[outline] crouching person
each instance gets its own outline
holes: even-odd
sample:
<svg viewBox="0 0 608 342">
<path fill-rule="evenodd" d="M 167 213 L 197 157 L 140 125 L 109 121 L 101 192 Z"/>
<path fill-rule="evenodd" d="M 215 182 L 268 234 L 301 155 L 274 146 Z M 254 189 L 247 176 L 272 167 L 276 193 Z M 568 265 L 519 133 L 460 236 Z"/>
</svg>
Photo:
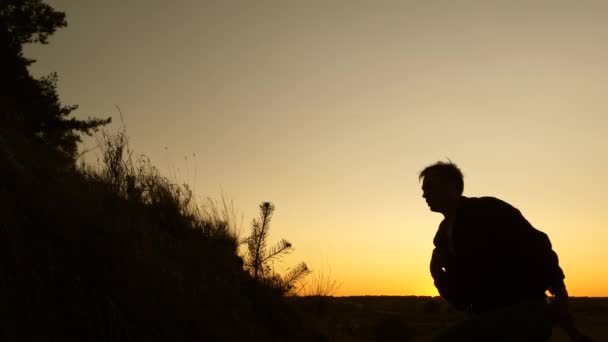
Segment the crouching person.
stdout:
<svg viewBox="0 0 608 342">
<path fill-rule="evenodd" d="M 440 295 L 455 308 L 469 312 L 469 319 L 435 334 L 433 342 L 462 341 L 549 341 L 554 323 L 559 323 L 574 341 L 589 341 L 575 328 L 568 306 L 568 295 L 564 282 L 564 274 L 547 235 L 533 227 L 515 207 L 494 197 L 466 197 L 462 195 L 464 186 L 462 174 L 459 168 L 451 162 L 438 162 L 421 170 L 419 177 L 422 181 L 423 196 L 431 211 L 441 213 L 444 217 L 434 238 L 434 248 L 430 265 L 431 274 Z M 553 295 L 552 304 L 547 301 L 546 291 Z"/>
</svg>

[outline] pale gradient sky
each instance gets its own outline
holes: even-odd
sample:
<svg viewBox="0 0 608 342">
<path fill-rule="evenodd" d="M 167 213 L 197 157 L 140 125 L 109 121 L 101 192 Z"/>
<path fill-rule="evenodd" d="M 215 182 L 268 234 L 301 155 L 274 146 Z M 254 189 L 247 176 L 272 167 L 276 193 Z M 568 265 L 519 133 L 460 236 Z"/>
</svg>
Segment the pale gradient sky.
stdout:
<svg viewBox="0 0 608 342">
<path fill-rule="evenodd" d="M 494 195 L 518 207 L 536 228 L 548 233 L 559 256 L 572 296 L 608 296 L 607 172 L 608 168 L 608 3 L 596 1 L 176 1 L 56 0 L 47 2 L 67 13 L 68 27 L 51 36 L 50 45 L 27 47 L 27 55 L 40 60 L 31 68 L 36 75 L 57 71 L 60 77 L 59 90 L 63 103 L 81 105 L 75 116 L 114 117 L 113 130 L 121 124 L 115 105 L 121 107 L 134 151 L 148 155 L 161 170 L 178 180 L 191 183 L 199 197 L 218 197 L 222 190 L 244 217 L 244 234 L 261 201 L 272 201 L 276 206 L 271 237 L 273 242 L 284 237 L 297 248 L 278 268 L 305 260 L 314 271 L 331 267 L 332 275 L 343 284 L 336 295 L 436 295 L 428 269 L 433 237 L 442 216 L 429 212 L 422 198 L 416 172 L 436 160 L 450 158 L 465 171 L 465 196 Z"/>
</svg>

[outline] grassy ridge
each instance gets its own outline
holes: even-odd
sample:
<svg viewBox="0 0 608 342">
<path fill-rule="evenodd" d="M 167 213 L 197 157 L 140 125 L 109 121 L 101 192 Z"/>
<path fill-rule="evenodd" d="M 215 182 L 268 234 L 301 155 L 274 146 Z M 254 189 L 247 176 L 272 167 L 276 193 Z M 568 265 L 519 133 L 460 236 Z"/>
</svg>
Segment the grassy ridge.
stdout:
<svg viewBox="0 0 608 342">
<path fill-rule="evenodd" d="M 0 132 L 0 303 L 0 341 L 148 341 L 187 340 L 230 341 L 253 337 L 274 341 L 293 340 L 304 336 L 282 295 L 286 289 L 277 288 L 272 282 L 255 281 L 243 268 L 243 260 L 237 255 L 237 240 L 224 217 L 200 210 L 192 202 L 192 195 L 187 186 L 174 184 L 160 174 L 150 162 L 142 158 L 133 159 L 124 132 L 102 139 L 102 164 L 96 169 L 76 166 L 77 148 L 81 134 L 91 134 L 110 122 L 111 118 L 79 120 L 70 115 L 78 106 L 61 104 L 57 90 L 57 73 L 35 79 L 28 70 L 35 61 L 24 56 L 23 45 L 34 43 L 46 44 L 55 31 L 67 25 L 66 16 L 41 0 L 0 1 Z"/>
<path fill-rule="evenodd" d="M 279 290 L 254 281 L 243 268 L 243 261 L 237 254 L 237 241 L 227 221 L 202 212 L 191 202 L 192 195 L 187 186 L 173 184 L 144 159 L 132 161 L 124 132 L 104 140 L 103 163 L 98 169 L 58 167 L 30 142 L 1 134 L 0 165 L 5 180 L 0 188 L 0 302 L 0 340 L 56 340 L 122 341 L 141 340 L 153 341 L 182 340 L 231 341 L 254 336 L 270 340 L 290 340 L 303 335 Z"/>
</svg>

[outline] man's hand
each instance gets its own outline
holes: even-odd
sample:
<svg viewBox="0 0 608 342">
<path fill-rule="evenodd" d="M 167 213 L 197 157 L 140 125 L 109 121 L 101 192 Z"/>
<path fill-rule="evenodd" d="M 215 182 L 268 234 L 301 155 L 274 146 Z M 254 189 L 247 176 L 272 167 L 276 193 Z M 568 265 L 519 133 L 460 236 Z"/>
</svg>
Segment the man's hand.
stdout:
<svg viewBox="0 0 608 342">
<path fill-rule="evenodd" d="M 591 342 L 592 340 L 588 337 L 584 335 L 576 328 L 573 317 L 570 311 L 568 303 L 568 294 L 564 285 L 560 284 L 561 285 L 549 290 L 554 296 L 552 299 L 551 304 L 554 312 L 557 325 L 565 331 L 572 341 L 577 342 Z"/>
</svg>

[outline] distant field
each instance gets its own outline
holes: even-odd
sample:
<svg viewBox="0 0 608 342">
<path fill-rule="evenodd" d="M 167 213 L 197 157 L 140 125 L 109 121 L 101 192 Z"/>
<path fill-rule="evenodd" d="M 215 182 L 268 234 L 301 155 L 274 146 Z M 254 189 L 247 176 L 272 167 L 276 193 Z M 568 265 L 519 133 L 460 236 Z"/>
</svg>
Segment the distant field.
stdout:
<svg viewBox="0 0 608 342">
<path fill-rule="evenodd" d="M 385 296 L 366 296 L 362 297 L 299 297 L 293 299 L 307 326 L 319 332 L 319 341 L 430 341 L 432 333 L 466 318 L 464 314 L 452 310 L 440 298 L 407 296 L 403 297 Z M 608 298 L 595 298 L 579 297 L 571 299 L 571 307 L 580 329 L 596 341 L 608 341 Z M 551 342 L 564 342 L 569 340 L 561 331 L 555 327 Z"/>
</svg>

